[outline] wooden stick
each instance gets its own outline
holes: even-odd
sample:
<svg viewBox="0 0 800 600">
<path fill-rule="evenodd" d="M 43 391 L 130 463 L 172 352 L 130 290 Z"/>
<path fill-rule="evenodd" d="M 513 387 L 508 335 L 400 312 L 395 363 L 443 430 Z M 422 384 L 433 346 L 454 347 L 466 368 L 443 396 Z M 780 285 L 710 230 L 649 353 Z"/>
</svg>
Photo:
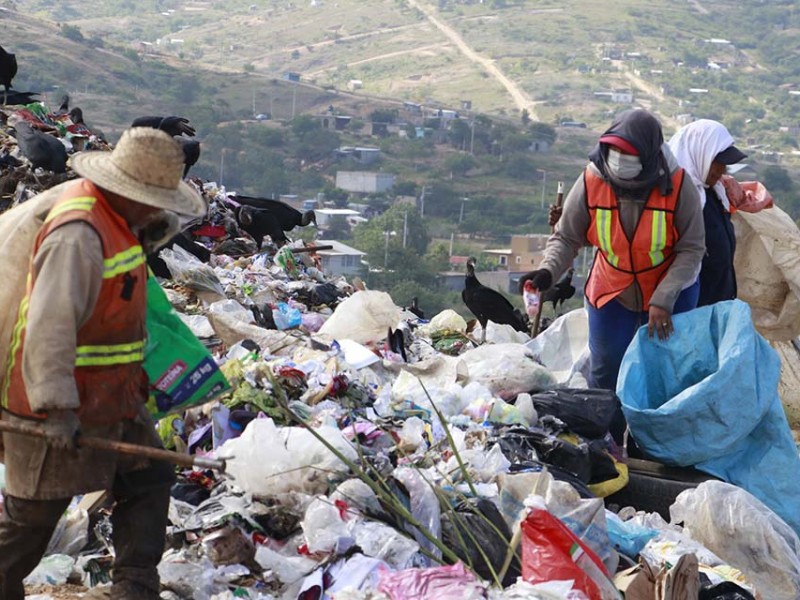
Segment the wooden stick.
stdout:
<svg viewBox="0 0 800 600">
<path fill-rule="evenodd" d="M 222 459 L 215 459 L 178 453 L 162 449 L 95 437 L 79 436 L 77 441 L 78 447 L 110 451 L 122 454 L 128 454 L 171 463 L 186 467 L 195 467 L 208 468 L 224 472 L 226 468 L 226 461 Z M 17 424 L 6 421 L 0 421 L 0 431 L 41 438 L 47 440 L 49 436 L 46 431 L 36 425 Z"/>
</svg>

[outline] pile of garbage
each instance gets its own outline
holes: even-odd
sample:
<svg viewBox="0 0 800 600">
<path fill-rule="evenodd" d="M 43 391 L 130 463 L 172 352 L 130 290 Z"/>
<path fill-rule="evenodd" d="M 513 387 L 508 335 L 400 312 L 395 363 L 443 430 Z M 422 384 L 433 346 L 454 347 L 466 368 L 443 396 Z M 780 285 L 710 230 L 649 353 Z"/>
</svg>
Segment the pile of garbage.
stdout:
<svg viewBox="0 0 800 600">
<path fill-rule="evenodd" d="M 164 598 L 330 598 L 343 599 L 478 598 L 683 598 L 796 598 L 800 590 L 800 539 L 779 517 L 743 489 L 713 480 L 680 494 L 667 521 L 660 515 L 620 506 L 607 509 L 603 500 L 628 482 L 623 452 L 607 433 L 618 400 L 614 393 L 566 386 L 580 384 L 582 377 L 570 344 L 577 338 L 583 311 L 566 314 L 533 343 L 509 327 L 489 325 L 486 345 L 477 346 L 465 320 L 450 310 L 426 320 L 399 307 L 383 292 L 356 289 L 343 278 L 327 278 L 306 253 L 293 253 L 291 244 L 276 253 L 234 257 L 215 253 L 206 264 L 177 246 L 160 253 L 174 278 L 160 282 L 179 317 L 213 354 L 231 388 L 216 401 L 162 418 L 157 425 L 166 448 L 227 459 L 227 472 L 183 471 L 173 489 L 167 550 L 160 566 Z M 111 559 L 107 508 L 88 509 L 83 498 L 67 513 L 46 557 L 28 583 L 79 583 L 88 587 L 108 582 Z"/>
<path fill-rule="evenodd" d="M 164 447 L 179 452 L 227 460 L 227 471 L 182 470 L 172 491 L 168 545 L 160 567 L 164 599 L 273 599 L 400 600 L 420 598 L 463 599 L 715 599 L 800 598 L 800 540 L 794 530 L 759 498 L 732 484 L 712 479 L 681 493 L 665 515 L 614 503 L 614 498 L 629 482 L 626 449 L 613 441 L 608 429 L 621 401 L 612 391 L 586 389 L 586 317 L 582 309 L 562 316 L 534 341 L 508 326 L 488 325 L 485 345 L 477 344 L 482 332 L 451 309 L 427 319 L 397 305 L 387 293 L 365 289 L 360 281 L 325 275 L 312 248 L 300 243 L 258 246 L 240 227 L 230 203 L 236 198 L 215 184 L 195 182 L 210 206 L 206 219 L 187 225 L 189 249 L 175 243 L 159 253 L 169 277 L 158 281 L 171 313 L 201 342 L 212 361 L 217 382 L 208 381 L 208 401 L 191 407 L 163 405 L 158 385 L 151 406 Z M 109 583 L 112 554 L 108 500 L 96 493 L 75 500 L 52 538 L 46 557 L 25 582 L 46 597 L 63 597 L 64 585 L 88 588 Z M 26 165 L 4 166 L 14 141 L 3 139 L 2 193 L 15 181 L 9 203 L 16 204 L 52 184 Z"/>
</svg>

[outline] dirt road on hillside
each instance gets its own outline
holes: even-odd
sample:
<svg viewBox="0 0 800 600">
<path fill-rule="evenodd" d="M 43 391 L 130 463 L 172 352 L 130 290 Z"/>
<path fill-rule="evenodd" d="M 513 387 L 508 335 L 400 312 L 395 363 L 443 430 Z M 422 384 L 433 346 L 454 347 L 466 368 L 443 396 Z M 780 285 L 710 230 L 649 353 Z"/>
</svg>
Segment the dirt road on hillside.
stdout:
<svg viewBox="0 0 800 600">
<path fill-rule="evenodd" d="M 407 0 L 409 5 L 425 14 L 426 18 L 449 39 L 454 43 L 459 50 L 466 58 L 482 67 L 486 71 L 504 87 L 512 98 L 516 106 L 520 111 L 527 109 L 531 120 L 539 120 L 535 112 L 535 103 L 525 91 L 509 78 L 496 66 L 492 60 L 478 54 L 466 43 L 459 33 L 438 17 L 434 9 L 416 0 Z"/>
</svg>

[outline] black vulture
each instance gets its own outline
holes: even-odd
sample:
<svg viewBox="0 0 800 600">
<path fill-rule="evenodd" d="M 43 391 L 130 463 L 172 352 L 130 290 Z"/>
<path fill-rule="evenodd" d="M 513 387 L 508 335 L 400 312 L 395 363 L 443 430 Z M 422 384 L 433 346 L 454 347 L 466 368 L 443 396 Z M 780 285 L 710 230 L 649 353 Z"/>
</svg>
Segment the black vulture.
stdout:
<svg viewBox="0 0 800 600">
<path fill-rule="evenodd" d="M 172 279 L 172 275 L 165 262 L 160 256 L 160 250 L 167 248 L 171 248 L 176 245 L 182 248 L 200 260 L 201 262 L 208 263 L 211 253 L 208 249 L 193 241 L 191 234 L 184 232 L 180 232 L 172 238 L 157 252 L 148 255 L 147 259 L 147 263 L 153 274 L 164 279 Z"/>
<path fill-rule="evenodd" d="M 195 140 L 189 140 L 182 137 L 184 135 L 191 137 L 195 136 L 196 131 L 189 123 L 188 119 L 176 116 L 169 116 L 165 117 L 157 116 L 146 116 L 135 119 L 131 125 L 131 128 L 138 127 L 147 127 L 161 130 L 174 138 L 181 146 L 184 156 L 184 163 L 185 165 L 183 177 L 185 178 L 189 170 L 198 161 L 200 154 L 200 142 Z"/>
<path fill-rule="evenodd" d="M 200 156 L 200 142 L 196 140 L 182 137 L 177 137 L 173 138 L 180 144 L 184 155 L 184 163 L 185 165 L 183 175 L 184 179 L 186 177 L 191 167 L 196 164 Z"/>
<path fill-rule="evenodd" d="M 476 258 L 470 257 L 467 262 L 467 274 L 465 278 L 465 287 L 462 293 L 462 299 L 464 303 L 475 316 L 482 326 L 481 344 L 485 342 L 486 331 L 488 320 L 500 324 L 509 324 L 516 330 L 522 332 L 528 332 L 528 327 L 522 314 L 499 292 L 481 284 L 475 275 L 474 269 Z"/>
<path fill-rule="evenodd" d="M 174 137 L 184 134 L 190 137 L 195 136 L 195 129 L 189 125 L 189 120 L 185 118 L 176 116 L 169 116 L 165 117 L 157 116 L 144 116 L 136 119 L 131 123 L 131 128 L 138 127 L 147 127 L 155 129 L 159 129 Z"/>
<path fill-rule="evenodd" d="M 73 124 L 85 124 L 83 117 L 82 109 L 78 107 L 74 107 L 68 113 L 71 120 Z"/>
<path fill-rule="evenodd" d="M 280 201 L 246 196 L 236 196 L 234 200 L 245 205 L 240 207 L 237 214 L 239 223 L 242 229 L 252 236 L 260 250 L 262 246 L 264 236 L 269 235 L 274 243 L 280 247 L 289 241 L 284 232 L 290 231 L 298 226 L 306 226 L 313 222 L 316 226 L 316 216 L 313 210 L 302 212 Z"/>
<path fill-rule="evenodd" d="M 22 92 L 14 90 L 10 90 L 5 93 L 4 100 L 4 104 L 11 105 L 26 105 L 39 101 L 34 97 L 39 95 L 37 92 Z"/>
<path fill-rule="evenodd" d="M 7 104 L 9 90 L 13 79 L 17 73 L 18 68 L 15 54 L 9 53 L 0 46 L 0 83 L 2 83 L 4 87 L 4 99 L 3 104 Z"/>
<path fill-rule="evenodd" d="M 559 304 L 561 304 L 563 310 L 563 302 L 573 297 L 577 289 L 571 284 L 574 273 L 574 269 L 570 268 L 565 276 L 551 288 L 541 293 L 541 301 L 542 305 L 546 302 L 552 302 L 554 313 L 555 313 Z"/>
<path fill-rule="evenodd" d="M 66 149 L 59 139 L 53 136 L 34 129 L 26 121 L 19 120 L 13 124 L 16 134 L 17 143 L 21 152 L 31 163 L 34 168 L 42 168 L 57 173 L 64 173 L 66 169 L 67 155 Z"/>
<path fill-rule="evenodd" d="M 56 114 L 61 115 L 70 113 L 69 105 L 70 99 L 69 95 L 66 93 L 62 95 L 59 108 Z"/>
<path fill-rule="evenodd" d="M 415 315 L 418 319 L 425 319 L 425 315 L 423 311 L 419 307 L 418 302 L 418 298 L 416 296 L 412 298 L 410 306 L 404 308 L 408 311 Z"/>
</svg>

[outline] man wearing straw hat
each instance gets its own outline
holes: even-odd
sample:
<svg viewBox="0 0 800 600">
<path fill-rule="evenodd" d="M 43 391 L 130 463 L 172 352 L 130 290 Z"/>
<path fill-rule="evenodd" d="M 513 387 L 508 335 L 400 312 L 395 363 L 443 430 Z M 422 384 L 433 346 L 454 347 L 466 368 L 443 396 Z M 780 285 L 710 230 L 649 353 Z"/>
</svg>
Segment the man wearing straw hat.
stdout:
<svg viewBox="0 0 800 600">
<path fill-rule="evenodd" d="M 149 385 L 143 369 L 147 272 L 142 242 L 149 232 L 168 220 L 169 212 L 197 216 L 206 213 L 205 201 L 182 180 L 183 154 L 176 142 L 162 131 L 138 128 L 125 131 L 114 151 L 75 154 L 71 166 L 82 178 L 45 193 L 59 193 L 33 243 L 25 295 L 20 304 L 0 388 L 4 420 L 40 424 L 49 440 L 5 433 L 6 495 L 0 529 L 0 597 L 4 600 L 24 599 L 23 579 L 38 565 L 59 519 L 75 495 L 107 489 L 116 501 L 111 518 L 115 553 L 112 586 L 104 591 L 110 598 L 146 600 L 159 598 L 158 563 L 164 548 L 170 485 L 175 478 L 169 465 L 78 447 L 78 433 L 153 446 L 161 445 L 145 407 Z"/>
</svg>

